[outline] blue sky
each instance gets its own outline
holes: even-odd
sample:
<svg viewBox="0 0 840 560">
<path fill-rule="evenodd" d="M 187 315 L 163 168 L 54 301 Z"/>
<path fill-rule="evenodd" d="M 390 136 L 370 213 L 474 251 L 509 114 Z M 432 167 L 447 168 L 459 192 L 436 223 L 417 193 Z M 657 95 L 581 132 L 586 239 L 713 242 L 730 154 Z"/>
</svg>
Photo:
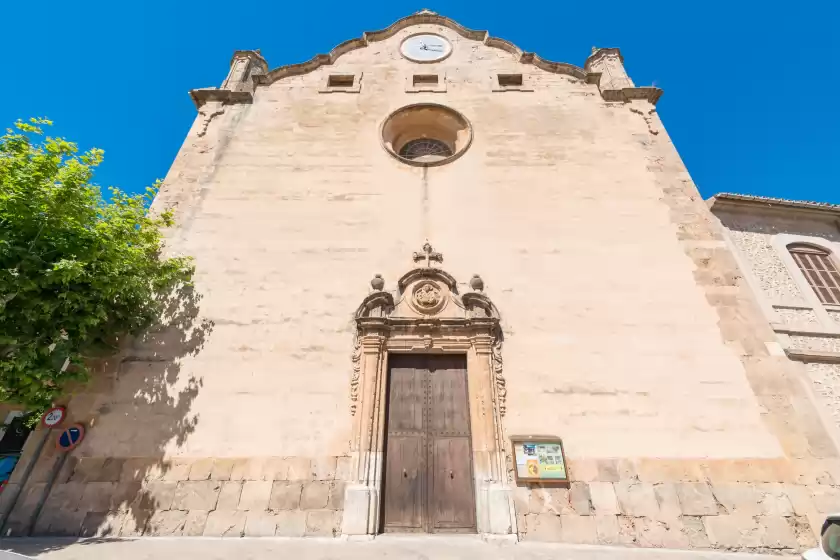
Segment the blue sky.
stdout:
<svg viewBox="0 0 840 560">
<path fill-rule="evenodd" d="M 94 0 L 81 3 L 47 0 L 40 2 L 5 2 L 2 11 L 5 67 L 0 84 L 0 121 L 5 126 L 20 117 L 47 116 L 57 122 L 53 132 L 78 142 L 83 149 L 94 146 L 105 149 L 105 162 L 97 174 L 97 182 L 135 191 L 165 175 L 196 113 L 187 90 L 221 84 L 234 49 L 260 49 L 272 67 L 303 61 L 367 30 L 382 29 L 397 19 L 426 7 L 452 18 L 471 29 L 485 29 L 547 59 L 582 65 L 592 46 L 620 46 L 629 72 L 637 85 L 655 84 L 666 91 L 658 107 L 662 118 L 704 197 L 727 191 L 840 203 L 840 44 L 840 0 L 786 2 L 743 0 L 692 2 L 526 2 L 347 2 L 217 1 L 142 0 L 136 3 Z"/>
</svg>

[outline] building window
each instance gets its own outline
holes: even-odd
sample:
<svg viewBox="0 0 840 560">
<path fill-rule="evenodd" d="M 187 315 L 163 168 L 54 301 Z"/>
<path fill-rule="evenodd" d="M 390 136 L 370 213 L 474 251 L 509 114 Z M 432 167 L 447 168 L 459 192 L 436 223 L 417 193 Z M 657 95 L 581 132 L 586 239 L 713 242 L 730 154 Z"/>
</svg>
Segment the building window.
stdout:
<svg viewBox="0 0 840 560">
<path fill-rule="evenodd" d="M 322 86 L 319 90 L 320 93 L 331 93 L 335 92 L 354 93 L 359 93 L 361 87 L 362 73 L 357 74 L 332 74 L 328 75 L 325 82 L 322 82 Z"/>
<path fill-rule="evenodd" d="M 830 253 L 823 249 L 809 245 L 799 244 L 787 246 L 790 253 L 802 273 L 823 304 L 834 305 L 840 305 L 840 275 Z"/>
<path fill-rule="evenodd" d="M 436 139 L 428 138 L 421 138 L 408 141 L 400 150 L 399 155 L 406 159 L 430 162 L 443 160 L 452 156 L 454 151 L 444 142 Z"/>
<path fill-rule="evenodd" d="M 334 88 L 349 88 L 353 87 L 354 83 L 354 75 L 329 75 L 327 86 Z"/>
<path fill-rule="evenodd" d="M 523 79 L 522 74 L 498 74 L 498 83 L 500 87 L 523 87 Z"/>
<path fill-rule="evenodd" d="M 394 112 L 386 119 L 381 128 L 382 145 L 391 155 L 401 162 L 413 166 L 433 166 L 446 164 L 461 156 L 468 148 L 472 139 L 472 128 L 466 118 L 455 110 L 438 104 L 421 103 L 406 106 Z"/>
<path fill-rule="evenodd" d="M 439 82 L 438 75 L 434 74 L 422 74 L 418 75 L 413 75 L 413 84 L 415 87 L 430 86 L 436 86 Z"/>
<path fill-rule="evenodd" d="M 407 93 L 430 92 L 446 92 L 446 78 L 444 73 L 425 73 L 421 74 L 411 74 L 406 76 L 405 81 L 405 90 Z"/>
<path fill-rule="evenodd" d="M 531 82 L 530 76 L 519 73 L 500 73 L 492 76 L 492 90 L 497 92 L 514 91 L 534 91 Z"/>
</svg>

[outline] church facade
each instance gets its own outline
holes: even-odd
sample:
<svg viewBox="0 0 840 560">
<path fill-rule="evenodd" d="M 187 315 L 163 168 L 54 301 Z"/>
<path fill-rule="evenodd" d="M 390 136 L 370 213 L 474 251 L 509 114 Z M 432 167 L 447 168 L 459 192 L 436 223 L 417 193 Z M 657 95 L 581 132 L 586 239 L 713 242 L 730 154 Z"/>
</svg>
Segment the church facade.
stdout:
<svg viewBox="0 0 840 560">
<path fill-rule="evenodd" d="M 271 69 L 258 51 L 236 51 L 222 87 L 191 91 L 198 113 L 152 210 L 174 209 L 176 222 L 167 246 L 196 260 L 195 290 L 172 315 L 169 324 L 132 343 L 66 403 L 69 417 L 87 427 L 84 441 L 69 453 L 54 448 L 55 429 L 33 431 L 0 499 L 3 534 L 364 537 L 385 532 L 467 532 L 495 538 L 652 547 L 795 551 L 812 546 L 825 513 L 840 509 L 840 475 L 833 393 L 821 392 L 814 376 L 837 379 L 837 310 L 800 279 L 761 279 L 783 270 L 767 248 L 774 226 L 752 224 L 755 208 L 718 198 L 710 207 L 702 200 L 655 110 L 661 90 L 632 83 L 618 49 L 594 49 L 582 66 L 554 62 L 425 10 L 301 64 Z M 562 480 L 523 480 L 519 467 L 526 464 L 513 441 L 562 441 Z M 805 235 L 823 236 L 837 249 L 837 225 L 824 208 L 819 228 Z M 838 296 L 826 276 L 825 297 Z M 780 244 L 816 242 L 785 237 Z"/>
</svg>

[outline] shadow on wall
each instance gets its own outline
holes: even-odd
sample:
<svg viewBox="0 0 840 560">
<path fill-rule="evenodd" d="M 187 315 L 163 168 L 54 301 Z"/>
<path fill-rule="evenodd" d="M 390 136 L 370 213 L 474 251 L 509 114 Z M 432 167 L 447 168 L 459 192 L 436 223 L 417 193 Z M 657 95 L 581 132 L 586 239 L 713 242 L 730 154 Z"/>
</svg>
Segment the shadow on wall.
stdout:
<svg viewBox="0 0 840 560">
<path fill-rule="evenodd" d="M 198 414 L 191 414 L 192 404 L 202 386 L 201 378 L 181 375 L 182 359 L 200 352 L 213 328 L 213 322 L 199 317 L 200 295 L 185 286 L 167 298 L 164 319 L 161 324 L 129 342 L 119 356 L 97 366 L 89 384 L 74 393 L 67 404 L 70 422 L 82 422 L 88 426 L 87 437 L 80 447 L 68 453 L 59 452 L 54 443 L 60 429 L 50 432 L 39 429 L 29 450 L 31 469 L 21 468 L 15 471 L 10 482 L 14 494 L 0 496 L 0 512 L 11 512 L 2 521 L 2 536 L 62 536 L 111 537 L 140 535 L 161 512 L 168 513 L 175 497 L 177 480 L 186 480 L 185 473 L 176 472 L 180 465 L 164 458 L 166 450 L 182 446 L 199 422 Z"/>
</svg>

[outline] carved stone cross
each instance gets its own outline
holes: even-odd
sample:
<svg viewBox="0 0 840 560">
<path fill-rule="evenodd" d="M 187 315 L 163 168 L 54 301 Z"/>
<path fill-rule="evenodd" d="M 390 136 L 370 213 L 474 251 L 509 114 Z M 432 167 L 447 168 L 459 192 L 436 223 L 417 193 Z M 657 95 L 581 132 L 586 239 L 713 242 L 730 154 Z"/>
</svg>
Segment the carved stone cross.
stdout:
<svg viewBox="0 0 840 560">
<path fill-rule="evenodd" d="M 414 262 L 425 260 L 427 267 L 431 267 L 431 263 L 434 262 L 443 263 L 443 258 L 442 254 L 434 251 L 433 248 L 427 240 L 423 246 L 422 252 L 413 252 L 413 258 Z"/>
</svg>

